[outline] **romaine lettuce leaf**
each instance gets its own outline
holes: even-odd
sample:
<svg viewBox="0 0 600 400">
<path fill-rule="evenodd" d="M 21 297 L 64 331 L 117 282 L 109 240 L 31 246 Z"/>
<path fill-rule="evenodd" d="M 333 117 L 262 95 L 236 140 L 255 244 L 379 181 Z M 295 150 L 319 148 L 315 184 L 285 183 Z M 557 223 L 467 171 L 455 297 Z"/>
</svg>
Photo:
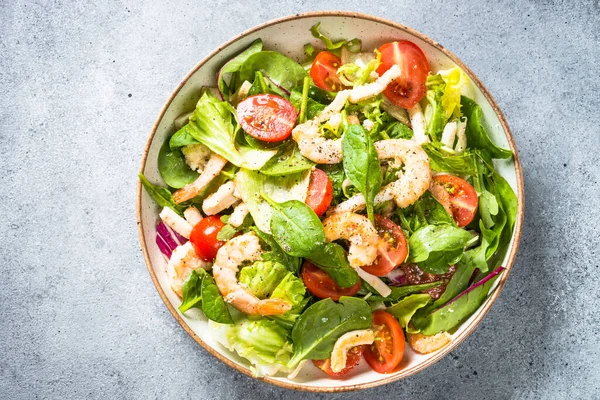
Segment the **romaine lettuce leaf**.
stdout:
<svg viewBox="0 0 600 400">
<path fill-rule="evenodd" d="M 440 141 L 443 130 L 447 120 L 442 101 L 446 85 L 444 81 L 440 75 L 432 75 L 427 78 L 426 86 L 427 86 L 426 98 L 428 103 L 425 109 L 425 118 L 427 123 L 426 134 L 434 141 Z"/>
</svg>

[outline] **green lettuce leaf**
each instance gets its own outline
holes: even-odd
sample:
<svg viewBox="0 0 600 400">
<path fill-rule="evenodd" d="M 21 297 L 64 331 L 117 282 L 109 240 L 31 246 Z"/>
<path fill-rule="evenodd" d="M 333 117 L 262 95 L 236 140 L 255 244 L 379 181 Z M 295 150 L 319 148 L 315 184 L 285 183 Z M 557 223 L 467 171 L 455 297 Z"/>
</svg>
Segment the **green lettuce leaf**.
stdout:
<svg viewBox="0 0 600 400">
<path fill-rule="evenodd" d="M 446 84 L 440 75 L 432 75 L 427 78 L 426 86 L 427 86 L 426 98 L 428 103 L 425 109 L 425 117 L 427 122 L 426 133 L 434 142 L 439 142 L 447 120 L 444 108 L 442 104 L 442 97 L 443 97 Z"/>
<path fill-rule="evenodd" d="M 447 272 L 449 265 L 454 264 L 460 260 L 464 251 L 464 246 L 472 237 L 470 233 L 464 230 L 449 224 L 442 224 L 438 225 L 429 225 L 420 229 L 410 236 L 409 241 L 409 254 L 408 261 L 418 264 L 421 268 L 428 272 L 436 274 L 441 274 Z"/>
</svg>

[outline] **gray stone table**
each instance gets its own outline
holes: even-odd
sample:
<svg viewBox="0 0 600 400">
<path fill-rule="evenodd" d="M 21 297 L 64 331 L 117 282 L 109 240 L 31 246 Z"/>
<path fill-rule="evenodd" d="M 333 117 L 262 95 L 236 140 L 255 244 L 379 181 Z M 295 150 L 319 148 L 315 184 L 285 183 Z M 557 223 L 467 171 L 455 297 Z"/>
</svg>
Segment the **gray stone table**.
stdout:
<svg viewBox="0 0 600 400">
<path fill-rule="evenodd" d="M 368 1 L 350 0 L 254 1 L 134 1 L 2 0 L 0 10 L 0 398 L 202 398 L 245 399 L 308 398 L 312 395 L 277 388 L 241 375 L 210 356 L 188 336 L 167 311 L 148 276 L 138 241 L 135 217 L 136 175 L 149 130 L 172 89 L 196 62 L 221 43 L 244 30 L 272 18 L 309 10 L 340 9 L 364 12 L 405 23 L 442 43 L 469 65 L 493 93 L 513 129 L 524 167 L 526 202 L 525 224 L 520 253 L 506 288 L 480 327 L 457 349 L 433 367 L 408 379 L 364 392 L 313 396 L 317 398 L 495 399 L 519 398 L 600 398 L 600 238 L 600 5 L 598 1 Z"/>
</svg>

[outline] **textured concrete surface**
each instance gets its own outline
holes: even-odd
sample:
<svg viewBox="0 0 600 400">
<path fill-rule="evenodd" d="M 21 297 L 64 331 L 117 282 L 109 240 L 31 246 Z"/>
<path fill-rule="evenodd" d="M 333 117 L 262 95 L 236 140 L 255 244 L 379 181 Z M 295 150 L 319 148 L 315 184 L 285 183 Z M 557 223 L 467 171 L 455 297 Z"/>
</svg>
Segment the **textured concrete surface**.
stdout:
<svg viewBox="0 0 600 400">
<path fill-rule="evenodd" d="M 80 1 L 5 1 L 0 2 L 0 299 L 0 399 L 38 398 L 310 398 L 309 394 L 286 391 L 245 377 L 209 356 L 181 329 L 163 305 L 148 275 L 139 247 L 135 219 L 135 187 L 141 154 L 151 125 L 170 92 L 193 65 L 213 48 L 234 35 L 265 20 L 297 12 L 324 9 L 342 9 L 365 12 L 399 21 L 427 34 L 453 51 L 479 75 L 498 101 L 514 132 L 524 167 L 527 204 L 524 234 L 517 262 L 505 290 L 482 325 L 462 346 L 436 365 L 409 379 L 368 391 L 315 398 L 421 398 L 425 399 L 600 398 L 599 200 L 600 90 L 600 4 L 596 1 L 444 1 L 278 1 Z"/>
</svg>

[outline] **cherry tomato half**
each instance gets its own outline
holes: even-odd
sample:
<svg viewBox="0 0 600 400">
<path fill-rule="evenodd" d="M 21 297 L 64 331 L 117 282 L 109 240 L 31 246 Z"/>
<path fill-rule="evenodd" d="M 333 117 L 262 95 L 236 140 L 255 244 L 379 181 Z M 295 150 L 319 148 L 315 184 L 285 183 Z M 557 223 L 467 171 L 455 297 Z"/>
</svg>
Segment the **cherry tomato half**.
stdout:
<svg viewBox="0 0 600 400">
<path fill-rule="evenodd" d="M 412 42 L 405 40 L 393 42 L 382 45 L 378 50 L 381 54 L 381 64 L 376 71 L 380 76 L 395 64 L 400 66 L 402 72 L 401 76 L 388 85 L 384 92 L 385 96 L 393 102 L 401 107 L 408 109 L 414 107 L 426 93 L 426 81 L 430 68 L 426 57 L 420 48 Z"/>
<path fill-rule="evenodd" d="M 364 355 L 367 362 L 373 370 L 379 373 L 388 373 L 393 371 L 399 364 L 402 360 L 404 352 L 405 342 L 404 334 L 398 321 L 390 314 L 382 310 L 379 310 L 373 313 L 373 326 L 377 331 L 374 342 L 366 348 Z"/>
<path fill-rule="evenodd" d="M 385 276 L 402 263 L 406 259 L 408 252 L 408 247 L 406 237 L 400 228 L 392 220 L 380 215 L 375 215 L 375 228 L 377 229 L 380 239 L 378 246 L 378 257 L 375 263 L 371 265 L 362 267 L 362 269 L 371 274 L 378 276 Z"/>
<path fill-rule="evenodd" d="M 212 261 L 216 256 L 218 249 L 226 242 L 217 240 L 217 236 L 219 232 L 225 224 L 220 219 L 219 215 L 204 217 L 201 221 L 194 226 L 190 235 L 190 240 L 198 257 L 205 261 Z"/>
<path fill-rule="evenodd" d="M 341 61 L 339 57 L 327 51 L 321 51 L 316 57 L 311 67 L 310 75 L 317 87 L 329 91 L 340 91 L 343 87 L 337 73 L 338 68 L 341 66 Z"/>
<path fill-rule="evenodd" d="M 332 377 L 340 377 L 344 375 L 350 371 L 358 365 L 363 354 L 365 346 L 355 346 L 350 349 L 347 353 L 347 357 L 345 367 L 341 371 L 337 372 L 333 372 L 331 368 L 331 363 L 330 359 L 320 360 L 313 360 L 314 365 L 319 368 Z"/>
<path fill-rule="evenodd" d="M 309 183 L 307 195 L 305 203 L 312 208 L 315 213 L 320 216 L 327 210 L 333 198 L 333 188 L 332 183 L 327 174 L 321 170 L 316 168 L 312 170 Z"/>
<path fill-rule="evenodd" d="M 452 175 L 438 175 L 433 178 L 435 182 L 442 184 L 446 190 L 449 196 L 450 206 L 453 217 L 459 227 L 463 227 L 469 224 L 473 219 L 476 213 L 478 205 L 478 197 L 475 190 L 467 181 Z M 437 198 L 436 193 L 432 192 L 433 195 Z M 444 200 L 438 200 L 441 202 Z"/>
<path fill-rule="evenodd" d="M 238 120 L 243 130 L 253 137 L 260 140 L 268 142 L 277 142 L 285 139 L 290 135 L 295 123 L 297 116 L 296 110 L 289 101 L 279 96 L 271 94 L 258 94 L 260 95 L 251 96 L 239 103 L 237 107 L 237 114 Z"/>
<path fill-rule="evenodd" d="M 360 280 L 353 286 L 346 288 L 341 287 L 326 273 L 308 261 L 305 261 L 302 269 L 301 276 L 306 287 L 311 294 L 321 299 L 330 298 L 335 301 L 338 301 L 341 296 L 352 296 L 357 293 L 361 286 L 361 282 Z"/>
</svg>

